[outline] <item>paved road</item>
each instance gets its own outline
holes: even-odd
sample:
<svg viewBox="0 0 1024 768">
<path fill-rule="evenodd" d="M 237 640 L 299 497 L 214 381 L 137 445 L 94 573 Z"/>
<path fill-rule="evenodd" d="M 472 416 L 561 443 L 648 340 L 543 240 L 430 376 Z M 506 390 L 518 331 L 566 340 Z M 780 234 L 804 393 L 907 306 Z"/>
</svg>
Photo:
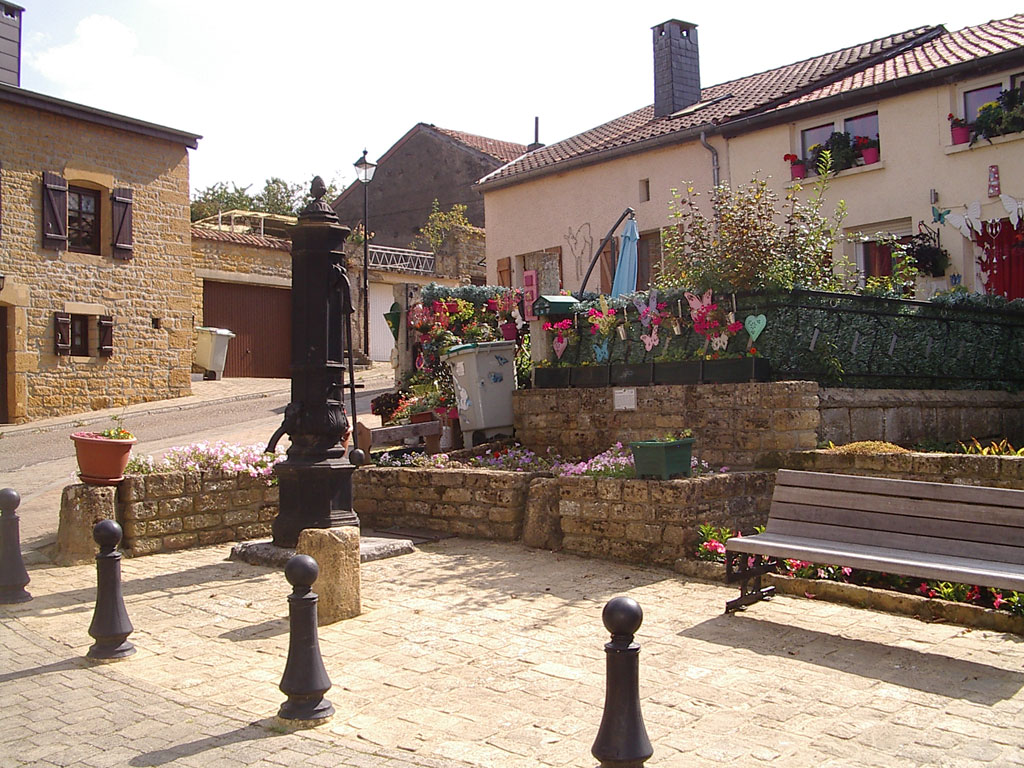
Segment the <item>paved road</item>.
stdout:
<svg viewBox="0 0 1024 768">
<path fill-rule="evenodd" d="M 49 420 L 32 427 L 7 428 L 0 440 L 0 487 L 14 487 L 23 498 L 19 512 L 23 550 L 37 549 L 51 542 L 56 533 L 62 487 L 77 482 L 73 442 L 68 438 L 71 432 L 81 428 L 102 429 L 110 425 L 109 415 L 85 414 L 76 419 Z M 281 423 L 283 411 L 289 400 L 286 382 L 278 382 L 265 396 L 257 392 L 244 399 L 212 399 L 207 402 L 187 402 L 165 401 L 133 407 L 124 418 L 124 425 L 141 439 L 134 449 L 136 454 L 159 456 L 173 447 L 199 441 L 224 441 L 241 444 L 266 443 Z M 357 409 L 361 417 L 369 413 L 369 400 L 390 388 L 384 380 L 370 380 L 357 396 Z M 288 446 L 286 437 L 280 445 Z"/>
</svg>

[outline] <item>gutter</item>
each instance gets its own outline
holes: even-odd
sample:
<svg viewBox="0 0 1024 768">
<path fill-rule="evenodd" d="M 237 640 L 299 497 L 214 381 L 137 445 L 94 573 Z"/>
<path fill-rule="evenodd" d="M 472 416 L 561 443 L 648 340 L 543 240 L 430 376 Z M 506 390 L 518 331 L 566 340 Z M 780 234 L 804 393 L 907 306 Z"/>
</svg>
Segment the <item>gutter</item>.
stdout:
<svg viewBox="0 0 1024 768">
<path fill-rule="evenodd" d="M 202 136 L 178 130 L 59 99 L 5 84 L 0 84 L 0 102 L 12 103 L 79 120 L 172 142 L 182 144 L 191 149 L 198 149 L 198 141 Z"/>
<path fill-rule="evenodd" d="M 712 155 L 712 165 L 713 187 L 718 187 L 720 183 L 720 176 L 719 155 L 717 150 L 710 144 L 706 141 L 706 131 L 701 131 L 699 139 L 701 143 Z"/>
<path fill-rule="evenodd" d="M 666 134 L 649 139 L 578 156 L 555 164 L 516 173 L 514 176 L 486 181 L 478 181 L 475 186 L 483 192 L 517 184 L 536 178 L 588 165 L 595 164 L 653 149 L 698 140 L 706 133 L 713 135 L 721 133 L 721 128 L 709 122 L 689 129 Z"/>
<path fill-rule="evenodd" d="M 852 106 L 924 88 L 930 85 L 952 84 L 967 77 L 979 76 L 1004 69 L 1012 68 L 1014 64 L 1024 63 L 1024 48 L 1017 48 L 987 57 L 905 77 L 879 84 L 796 105 L 768 113 L 761 113 L 729 122 L 723 126 L 722 134 L 727 140 L 757 129 L 794 121 L 847 106 Z"/>
</svg>

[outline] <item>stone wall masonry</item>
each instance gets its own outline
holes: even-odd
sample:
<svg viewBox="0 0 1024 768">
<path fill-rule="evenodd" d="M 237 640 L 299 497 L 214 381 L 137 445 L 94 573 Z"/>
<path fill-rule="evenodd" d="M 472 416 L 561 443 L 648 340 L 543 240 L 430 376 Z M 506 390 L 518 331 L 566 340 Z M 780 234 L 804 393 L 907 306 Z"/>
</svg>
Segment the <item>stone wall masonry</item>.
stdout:
<svg viewBox="0 0 1024 768">
<path fill-rule="evenodd" d="M 838 444 L 864 440 L 883 440 L 906 446 L 928 439 L 943 441 L 965 441 L 975 436 L 980 440 L 1005 437 L 1016 445 L 1024 442 L 1024 394 L 998 391 L 849 389 L 845 388 L 822 389 L 819 395 L 821 418 L 820 439 Z"/>
<path fill-rule="evenodd" d="M 521 536 L 529 486 L 535 475 L 486 470 L 467 470 L 377 467 L 361 469 L 354 476 L 354 506 L 362 524 L 370 528 L 382 530 L 394 527 L 430 530 L 472 537 L 516 542 Z"/>
<path fill-rule="evenodd" d="M 3 236 L 0 240 L 0 263 L 7 280 L 0 302 L 12 306 L 15 333 L 7 342 L 7 381 L 0 394 L 6 396 L 9 421 L 18 422 L 188 395 L 191 391 L 192 322 L 191 301 L 193 271 L 188 232 L 188 154 L 184 144 L 144 136 L 6 102 L 0 110 L 0 148 L 3 154 Z M 42 171 L 61 173 L 70 183 L 100 188 L 101 254 L 84 254 L 42 248 Z M 133 194 L 133 257 L 129 260 L 113 259 L 110 242 L 110 187 L 129 187 Z M 54 353 L 54 311 L 90 315 L 89 356 L 58 356 Z M 95 318 L 102 313 L 114 317 L 112 357 L 98 355 Z"/>
<path fill-rule="evenodd" d="M 822 450 L 787 453 L 779 458 L 779 466 L 783 468 L 811 471 L 896 478 L 901 479 L 1007 488 L 1024 490 L 1024 457 L 911 452 L 901 453 L 860 455 L 840 454 Z"/>
<path fill-rule="evenodd" d="M 765 523 L 774 486 L 774 472 L 744 472 L 712 475 L 685 480 L 667 481 L 581 477 L 560 479 L 559 509 L 562 531 L 562 550 L 580 555 L 673 567 L 678 561 L 693 559 L 698 545 L 698 526 L 703 523 L 744 531 Z"/>
<path fill-rule="evenodd" d="M 271 524 L 278 511 L 278 487 L 267 487 L 262 480 L 244 474 L 217 472 L 175 472 L 127 477 L 119 486 L 117 496 L 117 518 L 124 527 L 124 549 L 134 556 L 204 545 L 266 537 L 271 534 Z"/>
<path fill-rule="evenodd" d="M 613 407 L 613 388 L 536 389 L 516 391 L 513 403 L 516 437 L 521 443 L 540 453 L 550 448 L 565 456 L 593 456 L 618 442 L 657 438 L 685 428 L 691 428 L 697 441 L 693 452 L 716 468 L 723 466 L 747 468 L 755 466 L 761 456 L 772 452 L 814 449 L 820 424 L 818 386 L 815 382 L 772 382 L 760 383 L 636 387 L 637 407 L 635 411 L 616 411 Z"/>
</svg>

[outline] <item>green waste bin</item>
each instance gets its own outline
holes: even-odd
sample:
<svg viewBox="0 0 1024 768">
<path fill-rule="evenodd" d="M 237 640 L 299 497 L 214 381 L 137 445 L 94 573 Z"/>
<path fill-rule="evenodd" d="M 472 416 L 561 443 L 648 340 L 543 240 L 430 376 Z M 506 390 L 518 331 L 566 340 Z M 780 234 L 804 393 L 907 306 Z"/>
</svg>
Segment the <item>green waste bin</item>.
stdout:
<svg viewBox="0 0 1024 768">
<path fill-rule="evenodd" d="M 457 405 L 461 430 L 465 433 L 482 430 L 511 433 L 513 423 L 512 394 L 515 389 L 515 356 L 516 346 L 514 341 L 496 341 L 492 342 L 462 344 L 452 347 L 441 357 L 451 368 L 455 384 Z"/>
</svg>

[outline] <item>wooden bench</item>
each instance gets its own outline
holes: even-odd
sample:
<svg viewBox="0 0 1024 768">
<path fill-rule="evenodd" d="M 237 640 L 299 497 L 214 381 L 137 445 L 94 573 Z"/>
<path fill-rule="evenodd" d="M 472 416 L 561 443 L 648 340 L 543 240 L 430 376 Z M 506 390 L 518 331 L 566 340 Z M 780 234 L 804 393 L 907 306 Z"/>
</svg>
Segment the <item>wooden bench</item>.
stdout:
<svg viewBox="0 0 1024 768">
<path fill-rule="evenodd" d="M 779 559 L 798 559 L 821 565 L 844 566 L 887 573 L 1019 591 L 1024 591 L 1024 490 L 1018 490 L 787 470 L 779 469 L 765 532 L 754 536 L 730 538 L 725 544 L 728 582 L 740 582 L 740 596 L 726 603 L 726 613 L 773 596 L 775 587 L 761 587 L 761 577 L 774 569 Z"/>
<path fill-rule="evenodd" d="M 406 438 L 414 438 L 423 437 L 427 453 L 432 455 L 440 452 L 440 438 L 442 426 L 440 421 L 433 421 L 388 427 L 370 428 L 360 422 L 356 423 L 356 446 L 364 451 L 368 457 L 372 446 L 391 445 L 403 443 Z"/>
</svg>

